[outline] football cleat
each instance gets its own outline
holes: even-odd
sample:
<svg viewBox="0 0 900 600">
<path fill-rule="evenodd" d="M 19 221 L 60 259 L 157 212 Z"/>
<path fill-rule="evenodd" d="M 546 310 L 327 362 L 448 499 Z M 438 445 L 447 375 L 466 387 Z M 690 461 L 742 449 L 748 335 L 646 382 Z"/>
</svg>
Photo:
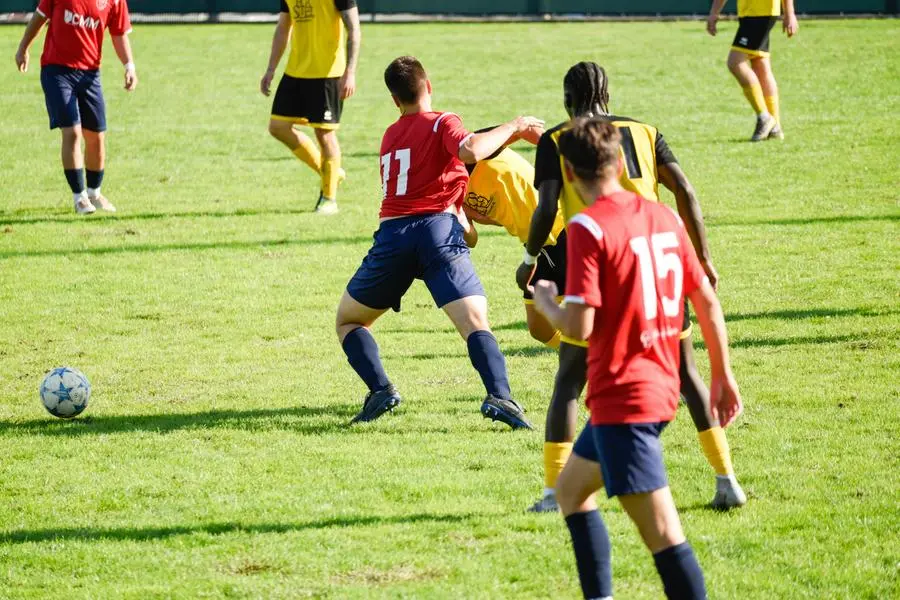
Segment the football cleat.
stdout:
<svg viewBox="0 0 900 600">
<path fill-rule="evenodd" d="M 90 214 L 95 213 L 96 209 L 89 199 L 85 196 L 81 196 L 79 199 L 74 202 L 74 206 L 76 213 L 81 214 Z"/>
<path fill-rule="evenodd" d="M 336 214 L 339 210 L 336 200 L 330 199 L 321 194 L 320 193 L 314 212 L 318 214 L 327 215 L 331 215 Z"/>
<path fill-rule="evenodd" d="M 109 212 L 116 212 L 116 208 L 106 197 L 101 194 L 96 195 L 98 196 L 89 197 L 90 203 L 97 209 L 103 210 Z"/>
<path fill-rule="evenodd" d="M 767 113 L 765 113 L 758 116 L 755 130 L 750 141 L 757 142 L 768 139 L 768 138 L 771 133 L 778 125 L 774 117 L 773 117 Z"/>
<path fill-rule="evenodd" d="M 512 399 L 507 400 L 488 395 L 485 399 L 481 407 L 481 413 L 485 418 L 489 418 L 493 421 L 500 421 L 508 425 L 513 429 L 533 429 L 532 425 L 528 422 L 524 415 L 524 409 Z"/>
<path fill-rule="evenodd" d="M 747 502 L 747 498 L 744 492 L 733 475 L 721 476 L 716 476 L 716 492 L 714 497 L 710 504 L 711 507 L 717 510 L 726 510 L 743 506 Z"/>
<path fill-rule="evenodd" d="M 359 422 L 367 422 L 374 421 L 387 412 L 391 411 L 401 403 L 401 397 L 392 384 L 387 387 L 373 392 L 369 392 L 365 398 L 363 407 L 359 414 L 351 420 L 351 424 Z"/>
<path fill-rule="evenodd" d="M 536 513 L 555 513 L 560 511 L 554 492 L 551 491 L 545 492 L 541 499 L 536 502 L 526 510 L 527 512 Z"/>
<path fill-rule="evenodd" d="M 783 140 L 785 136 L 784 133 L 779 124 L 776 125 L 769 134 L 768 139 L 774 139 Z"/>
</svg>

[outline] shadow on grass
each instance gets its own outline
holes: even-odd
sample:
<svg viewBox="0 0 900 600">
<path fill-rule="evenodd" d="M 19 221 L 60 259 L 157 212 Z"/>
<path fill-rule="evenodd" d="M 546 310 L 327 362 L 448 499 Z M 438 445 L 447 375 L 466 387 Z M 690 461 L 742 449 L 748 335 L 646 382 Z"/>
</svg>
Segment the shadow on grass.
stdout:
<svg viewBox="0 0 900 600">
<path fill-rule="evenodd" d="M 0 226 L 25 225 L 43 223 L 77 223 L 81 224 L 102 223 L 122 223 L 134 220 L 152 220 L 190 218 L 220 218 L 254 216 L 283 216 L 313 214 L 313 210 L 285 209 L 239 209 L 232 211 L 192 211 L 129 213 L 125 212 L 121 213 L 85 216 L 68 213 L 48 214 L 43 216 L 9 217 L 0 212 Z"/>
<path fill-rule="evenodd" d="M 119 540 L 128 541 L 154 541 L 182 535 L 221 535 L 235 533 L 263 534 L 274 533 L 289 533 L 297 531 L 425 523 L 462 523 L 478 517 L 474 514 L 443 514 L 422 513 L 417 514 L 394 516 L 376 516 L 368 515 L 337 517 L 323 520 L 292 523 L 270 523 L 248 524 L 233 522 L 213 523 L 191 526 L 133 527 L 109 528 L 55 528 L 9 531 L 0 533 L 0 544 L 17 544 L 31 542 L 76 541 Z"/>
<path fill-rule="evenodd" d="M 513 321 L 515 322 L 506 323 L 491 327 L 493 330 L 498 331 L 523 330 L 527 330 L 528 328 L 526 321 Z"/>
<path fill-rule="evenodd" d="M 353 237 L 335 237 L 300 239 L 288 239 L 245 241 L 224 241 L 204 243 L 164 244 L 138 244 L 88 248 L 41 250 L 14 250 L 0 252 L 0 260 L 5 259 L 25 257 L 69 256 L 78 255 L 99 255 L 133 253 L 149 253 L 174 251 L 236 250 L 293 246 L 341 244 L 355 244 L 371 242 L 371 236 L 357 236 Z"/>
<path fill-rule="evenodd" d="M 785 226 L 790 226 L 820 224 L 835 224 L 865 222 L 892 221 L 900 221 L 900 214 L 889 215 L 840 215 L 823 217 L 766 219 L 738 220 L 717 220 L 713 218 L 709 219 L 708 226 L 713 228 L 735 226 L 764 226 L 768 225 Z"/>
<path fill-rule="evenodd" d="M 856 316 L 873 317 L 894 315 L 900 313 L 898 310 L 857 307 L 855 308 L 821 308 L 799 309 L 780 310 L 751 313 L 730 313 L 726 315 L 726 322 L 763 319 L 774 319 L 791 321 L 818 318 Z"/>
<path fill-rule="evenodd" d="M 801 336 L 782 338 L 754 338 L 734 339 L 729 341 L 729 347 L 734 348 L 773 348 L 798 345 L 818 345 L 857 342 L 863 350 L 870 344 L 879 339 L 864 333 L 851 335 L 815 336 Z M 705 343 L 699 339 L 695 339 L 693 346 L 697 349 L 706 349 Z"/>
<path fill-rule="evenodd" d="M 340 406 L 302 407 L 249 410 L 214 410 L 206 412 L 141 415 L 88 416 L 69 420 L 49 419 L 37 419 L 19 422 L 0 422 L 0 435 L 17 434 L 29 434 L 51 436 L 76 436 L 141 431 L 161 433 L 184 430 L 219 429 L 233 429 L 253 431 L 276 430 L 290 431 L 306 435 L 315 435 L 337 432 L 351 433 L 362 430 L 347 425 L 359 408 L 355 406 Z"/>
</svg>

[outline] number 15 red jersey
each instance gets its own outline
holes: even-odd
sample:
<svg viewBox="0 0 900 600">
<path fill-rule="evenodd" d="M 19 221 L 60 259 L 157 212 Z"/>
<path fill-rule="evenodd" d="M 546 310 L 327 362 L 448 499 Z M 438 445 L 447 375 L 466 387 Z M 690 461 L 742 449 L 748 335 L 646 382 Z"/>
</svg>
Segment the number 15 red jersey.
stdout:
<svg viewBox="0 0 900 600">
<path fill-rule="evenodd" d="M 387 129 L 382 140 L 380 155 L 383 197 L 379 218 L 397 217 L 420 214 L 439 213 L 454 205 L 461 206 L 464 200 L 468 179 L 468 171 L 458 157 L 459 149 L 471 135 L 464 127 L 461 120 L 455 113 L 426 112 L 404 115 Z"/>
<path fill-rule="evenodd" d="M 684 297 L 702 285 L 706 277 L 680 220 L 671 209 L 630 192 L 621 192 L 599 199 L 569 221 L 566 302 L 584 304 L 596 308 L 593 330 L 589 339 L 587 404 L 594 424 L 648 423 L 673 420 L 676 411 L 679 393 L 679 335 L 682 329 Z"/>
</svg>

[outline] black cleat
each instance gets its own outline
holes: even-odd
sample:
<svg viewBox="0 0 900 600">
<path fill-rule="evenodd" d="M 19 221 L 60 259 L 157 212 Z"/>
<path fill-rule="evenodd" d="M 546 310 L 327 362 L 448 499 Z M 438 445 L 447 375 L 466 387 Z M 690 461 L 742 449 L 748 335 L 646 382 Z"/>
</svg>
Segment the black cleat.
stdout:
<svg viewBox="0 0 900 600">
<path fill-rule="evenodd" d="M 387 412 L 391 411 L 401 403 L 401 398 L 394 385 L 390 385 L 383 389 L 371 392 L 365 398 L 363 407 L 359 414 L 351 420 L 351 424 L 359 422 L 367 422 L 374 421 Z"/>
<path fill-rule="evenodd" d="M 532 425 L 528 422 L 524 415 L 524 409 L 512 399 L 506 400 L 489 395 L 485 399 L 481 407 L 481 413 L 485 418 L 489 418 L 493 421 L 500 421 L 508 425 L 513 429 L 533 429 Z"/>
</svg>

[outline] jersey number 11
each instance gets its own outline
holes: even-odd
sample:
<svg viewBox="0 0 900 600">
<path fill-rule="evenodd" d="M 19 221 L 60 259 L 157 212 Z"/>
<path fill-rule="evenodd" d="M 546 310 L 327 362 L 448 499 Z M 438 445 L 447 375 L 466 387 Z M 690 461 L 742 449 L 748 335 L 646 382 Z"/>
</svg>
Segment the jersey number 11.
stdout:
<svg viewBox="0 0 900 600">
<path fill-rule="evenodd" d="M 383 197 L 387 197 L 388 193 L 388 186 L 390 179 L 390 169 L 393 156 L 399 164 L 399 174 L 397 175 L 395 196 L 402 196 L 406 194 L 408 181 L 408 174 L 410 167 L 410 148 L 397 149 L 394 153 L 388 153 L 381 156 L 381 163 L 383 190 Z"/>
</svg>

